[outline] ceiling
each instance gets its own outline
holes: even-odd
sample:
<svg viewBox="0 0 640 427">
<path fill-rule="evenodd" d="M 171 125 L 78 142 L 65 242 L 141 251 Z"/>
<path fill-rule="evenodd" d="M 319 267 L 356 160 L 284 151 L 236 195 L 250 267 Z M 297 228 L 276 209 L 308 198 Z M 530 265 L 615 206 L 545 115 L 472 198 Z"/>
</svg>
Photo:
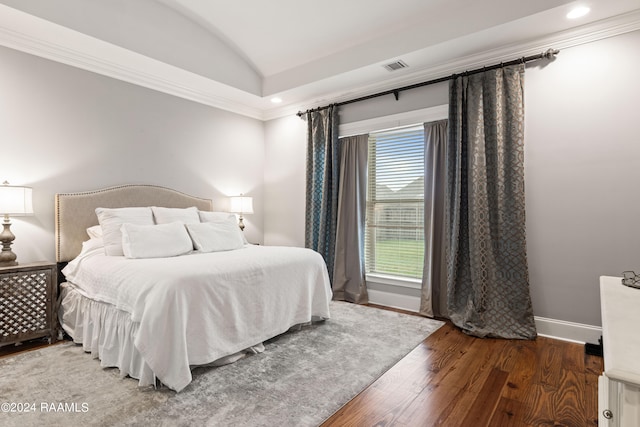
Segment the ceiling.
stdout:
<svg viewBox="0 0 640 427">
<path fill-rule="evenodd" d="M 214 106 L 261 119 L 275 118 L 297 110 L 339 101 L 542 51 L 550 47 L 563 48 L 588 41 L 590 37 L 604 37 L 640 28 L 640 0 L 592 0 L 578 1 L 556 0 L 315 0 L 246 0 L 233 2 L 217 0 L 0 0 L 0 44 Z M 592 11 L 582 19 L 568 20 L 565 14 L 577 5 L 588 5 Z M 382 65 L 402 59 L 409 67 L 391 73 Z M 272 104 L 272 97 L 282 98 L 282 104 Z"/>
</svg>

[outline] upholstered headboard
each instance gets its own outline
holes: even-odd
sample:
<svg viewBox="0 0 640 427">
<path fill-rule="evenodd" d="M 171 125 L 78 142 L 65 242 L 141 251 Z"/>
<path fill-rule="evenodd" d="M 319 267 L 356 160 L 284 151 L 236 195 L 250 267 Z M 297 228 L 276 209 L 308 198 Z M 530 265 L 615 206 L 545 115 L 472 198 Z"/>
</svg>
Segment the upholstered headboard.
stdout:
<svg viewBox="0 0 640 427">
<path fill-rule="evenodd" d="M 194 206 L 201 210 L 212 211 L 212 200 L 191 196 L 178 191 L 163 187 L 151 185 L 124 185 L 92 191 L 73 193 L 60 193 L 55 195 L 55 228 L 56 262 L 66 262 L 71 260 L 79 254 L 82 248 L 82 242 L 88 239 L 86 228 L 99 224 L 95 211 L 97 207 L 111 208 L 157 206 L 175 208 L 185 208 Z"/>
</svg>

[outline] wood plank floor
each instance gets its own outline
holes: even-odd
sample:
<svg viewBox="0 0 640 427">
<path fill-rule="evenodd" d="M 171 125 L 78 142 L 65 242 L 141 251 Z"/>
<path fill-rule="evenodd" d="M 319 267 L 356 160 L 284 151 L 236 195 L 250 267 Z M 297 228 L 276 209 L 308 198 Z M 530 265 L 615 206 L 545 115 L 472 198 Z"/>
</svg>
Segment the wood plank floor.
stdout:
<svg viewBox="0 0 640 427">
<path fill-rule="evenodd" d="M 413 351 L 324 423 L 321 427 L 338 426 L 433 426 L 461 427 L 504 426 L 567 426 L 574 427 L 597 426 L 597 379 L 603 369 L 603 358 L 585 354 L 583 345 L 540 337 L 533 341 L 482 339 L 467 336 L 448 322 L 426 339 Z"/>
<path fill-rule="evenodd" d="M 324 423 L 321 427 L 346 426 L 412 426 L 480 427 L 485 426 L 557 426 L 580 427 L 597 426 L 597 379 L 603 369 L 603 358 L 585 355 L 582 345 L 540 337 L 533 341 L 479 339 L 465 335 L 448 322 Z M 8 346 L 0 347 L 0 357 L 46 346 L 46 341 L 40 340 L 16 347 Z"/>
<path fill-rule="evenodd" d="M 36 349 L 45 347 L 50 345 L 45 337 L 44 338 L 32 340 L 17 344 L 8 344 L 0 347 L 0 358 Z"/>
</svg>

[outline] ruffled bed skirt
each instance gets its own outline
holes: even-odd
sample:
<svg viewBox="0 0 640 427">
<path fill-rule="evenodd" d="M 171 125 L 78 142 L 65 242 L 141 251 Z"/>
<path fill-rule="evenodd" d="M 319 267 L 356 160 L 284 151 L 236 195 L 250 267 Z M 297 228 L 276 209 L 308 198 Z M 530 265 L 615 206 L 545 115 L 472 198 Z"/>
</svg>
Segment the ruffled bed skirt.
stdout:
<svg viewBox="0 0 640 427">
<path fill-rule="evenodd" d="M 99 359 L 102 367 L 117 367 L 122 377 L 129 376 L 139 380 L 139 387 L 156 386 L 159 382 L 155 374 L 135 347 L 134 343 L 139 324 L 131 320 L 129 313 L 119 310 L 110 304 L 90 299 L 84 296 L 68 283 L 62 283 L 59 310 L 58 315 L 61 326 L 74 342 L 82 345 L 85 352 L 90 352 L 93 357 Z M 219 366 L 235 362 L 250 353 L 259 353 L 264 351 L 264 346 L 260 343 L 245 350 L 212 362 L 206 366 Z"/>
</svg>

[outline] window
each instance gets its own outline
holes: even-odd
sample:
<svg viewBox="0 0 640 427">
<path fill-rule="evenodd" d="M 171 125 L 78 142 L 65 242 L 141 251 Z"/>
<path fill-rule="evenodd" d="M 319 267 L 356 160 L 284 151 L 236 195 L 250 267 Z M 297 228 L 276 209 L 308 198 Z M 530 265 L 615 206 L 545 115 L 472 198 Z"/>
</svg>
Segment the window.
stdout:
<svg viewBox="0 0 640 427">
<path fill-rule="evenodd" d="M 387 275 L 418 279 L 422 279 L 424 256 L 424 130 L 422 125 L 369 133 L 369 146 L 367 202 L 365 240 L 365 266 L 367 274 Z"/>
</svg>

